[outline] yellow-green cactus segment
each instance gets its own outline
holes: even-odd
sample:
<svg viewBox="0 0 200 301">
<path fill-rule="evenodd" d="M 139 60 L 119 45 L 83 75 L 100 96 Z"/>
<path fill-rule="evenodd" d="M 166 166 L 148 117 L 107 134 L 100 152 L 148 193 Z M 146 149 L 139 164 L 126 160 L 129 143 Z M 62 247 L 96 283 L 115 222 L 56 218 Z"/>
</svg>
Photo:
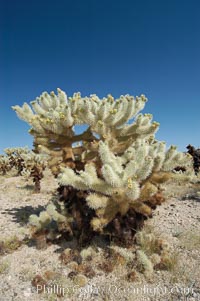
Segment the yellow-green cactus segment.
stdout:
<svg viewBox="0 0 200 301">
<path fill-rule="evenodd" d="M 60 119 L 65 119 L 65 115 L 61 112 L 59 112 L 59 115 Z"/>
<path fill-rule="evenodd" d="M 160 126 L 160 123 L 159 122 L 155 122 L 155 120 L 152 124 L 152 126 L 156 128 Z"/>
<path fill-rule="evenodd" d="M 129 177 L 127 182 L 128 182 L 127 188 L 128 186 L 128 189 L 131 189 L 133 186 L 132 179 L 130 178 Z"/>
<path fill-rule="evenodd" d="M 114 97 L 110 94 L 108 94 L 107 99 L 110 103 L 113 103 L 114 101 Z"/>
<path fill-rule="evenodd" d="M 115 114 L 119 111 L 116 109 L 111 109 L 110 112 L 111 114 Z"/>
<path fill-rule="evenodd" d="M 104 124 L 102 120 L 98 120 L 97 123 L 99 126 L 103 126 L 103 124 Z"/>
</svg>

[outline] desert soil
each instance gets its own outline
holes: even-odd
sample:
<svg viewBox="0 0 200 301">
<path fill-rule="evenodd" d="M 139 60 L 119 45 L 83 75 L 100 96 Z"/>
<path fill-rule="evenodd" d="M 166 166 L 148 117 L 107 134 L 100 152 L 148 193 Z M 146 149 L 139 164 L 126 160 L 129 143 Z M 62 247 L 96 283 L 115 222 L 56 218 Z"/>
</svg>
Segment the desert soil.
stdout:
<svg viewBox="0 0 200 301">
<path fill-rule="evenodd" d="M 157 301 L 184 300 L 193 301 L 200 300 L 200 197 L 198 193 L 200 186 L 198 178 L 192 183 L 169 183 L 166 187 L 167 200 L 154 211 L 153 218 L 146 221 L 146 227 L 162 238 L 168 241 L 174 257 L 174 262 L 169 270 L 155 270 L 151 278 L 146 279 L 144 275 L 138 272 L 136 279 L 132 282 L 128 281 L 126 275 L 126 268 L 122 265 L 117 266 L 110 274 L 96 268 L 102 260 L 101 244 L 96 242 L 95 250 L 96 254 L 90 263 L 95 271 L 95 277 L 88 278 L 86 286 L 80 287 L 69 278 L 70 268 L 59 260 L 60 253 L 67 247 L 73 247 L 73 242 L 49 245 L 46 250 L 37 250 L 34 243 L 29 240 L 30 233 L 27 224 L 29 215 L 34 213 L 38 214 L 51 199 L 57 188 L 57 182 L 47 170 L 41 186 L 41 190 L 39 194 L 34 193 L 31 181 L 27 181 L 22 177 L 10 175 L 0 177 L 0 242 L 13 241 L 17 238 L 24 241 L 22 245 L 15 250 L 3 252 L 0 247 L 0 301 L 33 301 L 46 300 L 55 301 L 104 300 Z M 50 274 L 54 276 L 48 278 L 53 279 L 48 290 L 39 293 L 31 282 L 37 274 L 43 277 Z M 64 296 L 59 297 L 61 291 Z"/>
</svg>

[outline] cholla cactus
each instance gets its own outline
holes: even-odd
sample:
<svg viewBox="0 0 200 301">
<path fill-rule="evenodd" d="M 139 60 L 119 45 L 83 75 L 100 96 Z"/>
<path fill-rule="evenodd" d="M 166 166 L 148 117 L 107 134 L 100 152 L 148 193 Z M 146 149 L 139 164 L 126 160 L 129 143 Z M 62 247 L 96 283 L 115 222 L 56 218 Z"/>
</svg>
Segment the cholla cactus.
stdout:
<svg viewBox="0 0 200 301">
<path fill-rule="evenodd" d="M 80 93 L 75 93 L 73 97 L 69 97 L 62 91 L 59 88 L 57 96 L 52 91 L 49 95 L 46 91 L 34 101 L 31 102 L 32 109 L 26 102 L 22 107 L 16 106 L 12 107 L 20 118 L 28 123 L 31 127 L 30 132 L 34 137 L 34 144 L 37 151 L 44 151 L 51 156 L 50 165 L 55 175 L 59 172 L 58 163 L 62 162 L 64 166 L 75 167 L 76 161 L 84 160 L 86 161 L 90 158 L 95 158 L 98 152 L 98 142 L 106 140 L 113 151 L 118 153 L 123 152 L 126 148 L 130 146 L 135 139 L 145 137 L 152 135 L 157 131 L 159 124 L 155 122 L 151 123 L 152 115 L 148 114 L 142 115 L 137 114 L 144 106 L 147 100 L 144 95 L 135 98 L 128 95 L 122 96 L 115 101 L 113 97 L 109 95 L 101 100 L 96 95 L 92 95 L 82 98 Z M 76 135 L 74 131 L 74 125 L 88 124 L 88 129 L 80 135 Z M 136 116 L 135 122 L 129 125 L 125 123 Z M 76 142 L 83 142 L 81 146 L 71 147 Z"/>
<path fill-rule="evenodd" d="M 196 149 L 195 148 L 195 147 L 189 144 L 186 148 L 188 149 L 188 153 L 192 156 L 193 160 L 193 168 L 196 175 L 198 175 L 198 174 L 200 170 L 200 148 Z"/>
<path fill-rule="evenodd" d="M 29 152 L 24 154 L 22 154 L 22 158 L 24 161 L 24 169 L 22 173 L 23 176 L 30 178 L 30 177 L 33 178 L 33 182 L 35 183 L 35 193 L 40 192 L 41 186 L 40 187 L 40 182 L 43 177 L 43 172 L 45 169 L 47 165 L 48 161 L 48 156 L 43 154 L 36 154 L 32 151 Z"/>
<path fill-rule="evenodd" d="M 13 168 L 13 167 L 17 169 L 18 176 L 19 175 L 21 175 L 24 168 L 24 159 L 22 157 L 23 154 L 27 154 L 30 150 L 29 151 L 28 147 L 15 147 L 13 148 L 8 148 L 4 149 L 4 151 L 6 154 L 9 160 L 10 167 Z"/>
<path fill-rule="evenodd" d="M 153 265 L 151 261 L 147 256 L 142 250 L 137 250 L 136 254 L 137 258 L 138 267 L 143 274 L 144 272 L 144 275 L 148 278 L 150 278 L 152 276 L 153 272 Z"/>
<path fill-rule="evenodd" d="M 26 103 L 21 107 L 17 106 L 13 107 L 19 117 L 31 125 L 30 133 L 34 136 L 34 143 L 38 151 L 45 151 L 50 157 L 50 167 L 55 175 L 58 176 L 60 199 L 51 215 L 52 219 L 60 224 L 66 225 L 67 233 L 70 225 L 72 233 L 78 233 L 81 238 L 80 232 L 85 231 L 88 240 L 89 231 L 104 233 L 111 232 L 114 236 L 123 237 L 127 241 L 131 241 L 135 232 L 142 224 L 144 218 L 151 216 L 153 208 L 164 200 L 161 194 L 160 185 L 173 177 L 181 176 L 181 179 L 189 179 L 188 174 L 179 174 L 173 170 L 177 165 L 182 166 L 189 173 L 191 166 L 191 157 L 177 151 L 176 147 L 172 146 L 167 150 L 164 142 L 160 142 L 155 139 L 155 135 L 160 123 L 153 122 L 151 114 L 141 114 L 140 111 L 144 108 L 147 98 L 143 95 L 135 98 L 129 95 L 121 96 L 116 100 L 110 95 L 100 100 L 96 95 L 82 98 L 80 93 L 76 93 L 71 97 L 67 97 L 64 92 L 58 89 L 58 95 L 45 93 L 31 103 L 33 109 Z M 88 128 L 81 134 L 74 133 L 74 126 L 87 124 Z M 75 142 L 80 144 L 75 146 Z"/>
<path fill-rule="evenodd" d="M 178 153 L 173 145 L 166 153 L 164 142 L 152 141 L 140 139 L 133 143 L 121 156 L 114 155 L 109 148 L 106 142 L 99 141 L 99 157 L 102 163 L 101 170 L 101 177 L 98 176 L 96 167 L 94 162 L 85 165 L 85 170 L 77 173 L 68 167 L 63 169 L 58 178 L 59 183 L 63 186 L 69 185 L 79 190 L 89 191 L 86 201 L 88 206 L 95 211 L 96 215 L 91 221 L 92 228 L 96 231 L 102 231 L 104 227 L 108 225 L 117 215 L 125 216 L 131 209 L 145 216 L 150 216 L 152 211 L 151 206 L 151 197 L 157 194 L 160 184 L 165 182 L 174 176 L 178 177 L 178 173 L 172 173 L 173 168 L 178 164 L 185 166 L 189 166 L 188 156 L 182 153 Z M 146 201 L 150 201 L 148 206 Z"/>
<path fill-rule="evenodd" d="M 14 148 L 7 148 L 3 151 L 5 152 L 7 156 L 1 156 L 0 159 L 0 168 L 2 171 L 4 175 L 6 171 L 7 171 L 13 168 L 17 168 L 18 175 L 21 175 L 27 178 L 28 178 L 32 177 L 35 184 L 35 192 L 39 192 L 40 190 L 40 181 L 43 177 L 43 172 L 47 165 L 48 161 L 48 155 L 44 154 L 37 154 L 32 151 L 27 148 L 29 147 L 16 147 Z"/>
<path fill-rule="evenodd" d="M 4 175 L 11 169 L 10 162 L 8 157 L 3 155 L 0 155 L 0 171 L 2 174 L 3 175 Z"/>
</svg>

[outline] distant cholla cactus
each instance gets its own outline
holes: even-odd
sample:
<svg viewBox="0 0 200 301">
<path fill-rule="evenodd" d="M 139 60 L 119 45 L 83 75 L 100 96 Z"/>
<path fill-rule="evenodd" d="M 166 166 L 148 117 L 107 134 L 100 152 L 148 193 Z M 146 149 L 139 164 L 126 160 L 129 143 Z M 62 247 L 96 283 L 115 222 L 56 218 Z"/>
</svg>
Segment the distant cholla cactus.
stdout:
<svg viewBox="0 0 200 301">
<path fill-rule="evenodd" d="M 40 223 L 40 217 L 32 216 L 30 222 L 36 220 L 35 229 L 41 230 L 41 225 L 45 225 L 55 220 L 59 230 L 65 237 L 75 235 L 88 241 L 91 233 L 111 233 L 112 237 L 117 237 L 123 241 L 132 241 L 135 231 L 142 226 L 144 218 L 151 216 L 153 209 L 164 201 L 160 185 L 173 178 L 189 179 L 192 164 L 190 155 L 179 153 L 174 145 L 167 150 L 164 142 L 159 142 L 154 138 L 160 123 L 153 122 L 151 114 L 141 114 L 140 111 L 144 108 L 147 98 L 143 95 L 135 98 L 129 95 L 121 96 L 116 100 L 110 95 L 100 100 L 95 94 L 88 97 L 81 97 L 80 93 L 76 93 L 71 97 L 67 97 L 64 92 L 58 89 L 58 95 L 46 92 L 31 103 L 34 113 L 29 105 L 25 103 L 22 107 L 17 106 L 13 107 L 19 117 L 31 125 L 30 133 L 34 136 L 34 145 L 38 152 L 44 151 L 50 156 L 49 165 L 54 174 L 58 176 L 60 200 L 48 205 L 46 213 Z M 78 135 L 74 131 L 74 126 L 88 124 L 88 129 Z M 182 166 L 188 172 L 180 173 L 175 171 L 176 166 Z"/>
<path fill-rule="evenodd" d="M 41 187 L 40 185 L 40 181 L 43 177 L 43 172 L 45 169 L 48 163 L 48 156 L 43 154 L 36 154 L 32 151 L 29 151 L 31 152 L 22 155 L 22 157 L 24 161 L 24 169 L 22 173 L 23 176 L 30 178 L 30 177 L 33 178 L 33 182 L 35 183 L 35 192 L 40 192 Z"/>
<path fill-rule="evenodd" d="M 6 156 L 1 156 L 0 159 L 0 169 L 3 173 L 4 174 L 9 170 L 13 168 L 17 169 L 18 175 L 20 175 L 24 176 L 28 178 L 32 177 L 35 184 L 35 192 L 39 192 L 40 190 L 40 181 L 43 177 L 43 172 L 46 167 L 48 163 L 48 155 L 44 154 L 37 154 L 32 151 L 26 147 L 17 147 L 13 148 L 7 148 L 3 151 L 6 153 Z"/>
<path fill-rule="evenodd" d="M 195 147 L 189 144 L 186 148 L 188 149 L 188 153 L 192 156 L 193 160 L 193 166 L 195 174 L 198 175 L 198 174 L 200 170 L 200 148 L 196 149 L 195 148 Z"/>
<path fill-rule="evenodd" d="M 24 167 L 24 159 L 22 158 L 22 154 L 25 154 L 29 152 L 30 150 L 29 151 L 28 147 L 16 147 L 12 148 L 8 148 L 4 149 L 4 151 L 6 154 L 9 160 L 9 165 L 10 163 L 11 168 L 16 168 L 17 170 L 18 175 L 21 175 Z"/>
<path fill-rule="evenodd" d="M 0 171 L 2 174 L 3 175 L 4 175 L 11 169 L 10 162 L 8 157 L 3 155 L 0 155 Z"/>
</svg>

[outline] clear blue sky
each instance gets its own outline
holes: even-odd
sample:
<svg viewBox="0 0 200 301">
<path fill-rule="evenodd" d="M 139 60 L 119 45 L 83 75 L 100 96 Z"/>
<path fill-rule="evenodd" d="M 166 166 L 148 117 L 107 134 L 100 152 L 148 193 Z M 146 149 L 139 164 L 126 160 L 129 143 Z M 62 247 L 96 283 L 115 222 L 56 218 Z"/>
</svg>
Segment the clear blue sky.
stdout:
<svg viewBox="0 0 200 301">
<path fill-rule="evenodd" d="M 32 138 L 28 133 L 29 126 L 25 122 L 21 121 L 11 109 L 11 105 L 21 105 L 34 99 L 44 91 L 49 92 L 59 87 L 71 95 L 78 90 L 85 96 L 95 92 L 100 98 L 110 93 L 115 97 L 125 94 L 138 95 L 142 93 L 146 95 L 149 100 L 144 111 L 153 114 L 154 120 L 160 122 L 160 128 L 157 134 L 157 139 L 166 141 L 167 145 L 176 144 L 183 152 L 188 142 L 200 147 L 200 0 L 194 0 L 109 0 L 60 0 L 54 1 L 48 0 L 0 0 L 0 154 L 7 147 L 32 145 Z"/>
</svg>

